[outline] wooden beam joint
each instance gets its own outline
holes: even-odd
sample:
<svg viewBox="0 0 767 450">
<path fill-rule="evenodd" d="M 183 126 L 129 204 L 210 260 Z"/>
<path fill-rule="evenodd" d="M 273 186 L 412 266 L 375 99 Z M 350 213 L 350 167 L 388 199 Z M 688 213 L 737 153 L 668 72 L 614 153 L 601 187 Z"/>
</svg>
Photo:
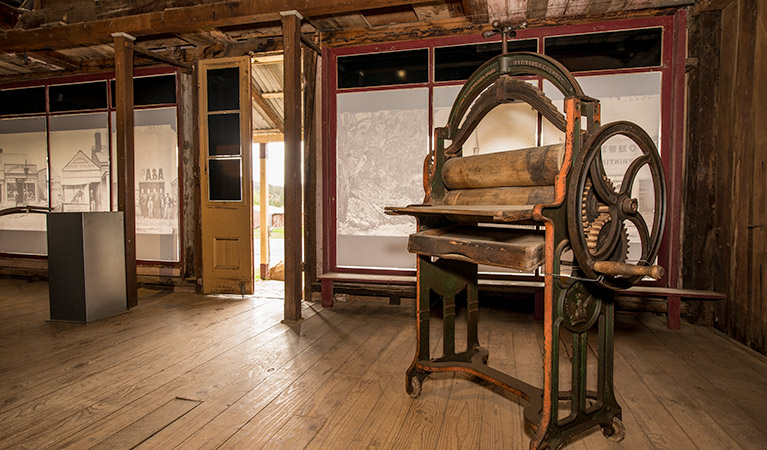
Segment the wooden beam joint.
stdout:
<svg viewBox="0 0 767 450">
<path fill-rule="evenodd" d="M 129 48 L 135 52 L 155 60 L 186 69 L 187 70 L 192 70 L 192 65 L 188 64 L 152 51 L 143 48 L 134 44 L 134 43 L 126 41 L 125 46 Z"/>
</svg>

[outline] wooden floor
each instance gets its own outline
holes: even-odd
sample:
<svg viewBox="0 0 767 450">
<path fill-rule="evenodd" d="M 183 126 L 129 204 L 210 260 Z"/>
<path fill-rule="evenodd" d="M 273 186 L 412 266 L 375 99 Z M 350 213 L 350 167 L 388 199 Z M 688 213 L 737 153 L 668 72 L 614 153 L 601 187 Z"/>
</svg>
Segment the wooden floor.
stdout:
<svg viewBox="0 0 767 450">
<path fill-rule="evenodd" d="M 404 371 L 411 361 L 415 345 L 412 303 L 395 306 L 373 302 L 346 302 L 324 311 L 318 304 L 304 303 L 304 322 L 292 328 L 280 323 L 283 307 L 279 285 L 263 284 L 260 297 L 208 296 L 141 290 L 139 306 L 125 314 L 86 326 L 48 322 L 47 283 L 0 279 L 0 448 L 304 448 L 527 449 L 530 436 L 522 424 L 522 404 L 464 376 L 444 375 L 427 379 L 420 398 L 413 400 L 404 391 Z M 606 440 L 597 430 L 567 443 L 572 449 L 689 449 L 766 448 L 767 437 L 767 359 L 711 329 L 683 324 L 682 331 L 670 331 L 654 316 L 619 315 L 616 333 L 615 384 L 628 436 L 621 444 Z M 541 326 L 525 313 L 494 307 L 482 309 L 481 340 L 490 350 L 490 364 L 532 383 L 541 383 Z"/>
</svg>

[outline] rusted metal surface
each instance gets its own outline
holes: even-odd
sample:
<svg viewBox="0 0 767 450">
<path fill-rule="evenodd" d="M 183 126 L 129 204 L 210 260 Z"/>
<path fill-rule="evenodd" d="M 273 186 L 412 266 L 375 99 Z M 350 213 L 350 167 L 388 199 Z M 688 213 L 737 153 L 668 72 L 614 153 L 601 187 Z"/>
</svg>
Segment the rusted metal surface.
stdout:
<svg viewBox="0 0 767 450">
<path fill-rule="evenodd" d="M 406 373 L 406 391 L 415 398 L 430 372 L 460 372 L 475 375 L 520 397 L 527 403 L 523 416 L 535 432 L 530 444 L 530 449 L 559 448 L 569 437 L 599 426 L 605 435 L 620 441 L 624 432 L 613 386 L 613 338 L 614 290 L 635 283 L 643 275 L 662 275 L 662 268 L 648 264 L 657 254 L 665 216 L 665 183 L 655 147 L 637 125 L 622 123 L 601 126 L 599 102 L 584 95 L 574 78 L 559 64 L 547 57 L 523 53 L 500 55 L 482 66 L 467 82 L 455 102 L 447 126 L 436 130 L 436 147 L 424 163 L 424 182 L 428 201 L 421 205 L 386 209 L 387 213 L 412 215 L 418 219 L 418 232 L 410 236 L 409 250 L 417 254 L 417 349 L 413 362 Z M 505 173 L 516 169 L 459 163 L 472 169 L 460 174 L 458 186 L 445 163 L 462 160 L 462 144 L 491 109 L 512 99 L 525 101 L 552 122 L 559 122 L 565 134 L 564 154 L 554 176 L 546 175 L 552 195 L 530 204 L 503 205 L 497 191 L 520 186 L 513 180 L 537 178 L 535 173 L 510 174 L 505 182 L 494 180 L 490 189 L 483 184 L 488 170 Z M 543 387 L 536 387 L 487 366 L 489 352 L 478 343 L 477 264 L 484 264 L 528 270 L 544 265 L 544 314 Z M 642 150 L 642 156 L 628 168 L 624 185 L 618 192 L 602 177 L 601 144 L 616 133 L 632 139 Z M 655 216 L 649 228 L 639 212 L 637 200 L 630 197 L 632 180 L 643 166 L 649 166 L 654 180 Z M 537 88 L 509 79 L 520 68 L 534 72 L 557 86 L 565 96 L 563 116 Z M 571 390 L 560 390 L 560 336 L 563 331 L 573 335 Z M 433 303 L 439 298 L 442 304 L 443 350 L 439 357 L 430 355 L 429 329 Z M 468 331 L 466 351 L 455 352 L 456 298 L 466 298 Z M 587 391 L 588 332 L 596 326 L 598 344 L 597 391 Z M 639 265 L 626 262 L 628 250 L 624 221 L 638 227 L 643 251 Z M 546 226 L 542 236 L 541 231 L 483 227 L 485 223 L 527 224 L 534 223 Z M 560 276 L 562 255 L 572 249 L 576 260 L 570 277 Z M 472 200 L 463 205 L 452 205 L 456 193 Z M 569 414 L 560 418 L 562 401 L 570 403 Z M 514 161 L 514 155 L 495 156 L 491 158 Z M 515 170 L 535 171 L 535 165 L 521 166 Z M 447 139 L 454 141 L 446 150 Z M 468 116 L 459 130 L 464 115 Z"/>
</svg>

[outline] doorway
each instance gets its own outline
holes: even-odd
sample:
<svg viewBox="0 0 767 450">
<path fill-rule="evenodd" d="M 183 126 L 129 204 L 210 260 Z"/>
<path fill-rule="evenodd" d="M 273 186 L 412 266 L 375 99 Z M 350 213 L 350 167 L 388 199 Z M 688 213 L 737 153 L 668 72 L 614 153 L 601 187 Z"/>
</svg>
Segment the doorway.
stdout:
<svg viewBox="0 0 767 450">
<path fill-rule="evenodd" d="M 279 275 L 279 269 L 275 270 L 284 260 L 285 239 L 284 234 L 284 142 L 254 143 L 253 153 L 259 155 L 258 159 L 254 158 L 253 174 L 254 198 L 253 216 L 254 230 L 254 265 L 256 269 L 257 280 L 276 279 L 283 279 Z"/>
</svg>

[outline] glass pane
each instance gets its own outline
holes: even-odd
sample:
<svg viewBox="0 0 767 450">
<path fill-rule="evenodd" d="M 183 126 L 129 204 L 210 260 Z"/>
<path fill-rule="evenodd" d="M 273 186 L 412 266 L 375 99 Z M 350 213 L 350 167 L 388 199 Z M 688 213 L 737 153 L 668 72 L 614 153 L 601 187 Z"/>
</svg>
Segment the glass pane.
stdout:
<svg viewBox="0 0 767 450">
<path fill-rule="evenodd" d="M 240 155 L 240 117 L 239 113 L 228 113 L 226 114 L 214 114 L 208 116 L 208 154 L 211 156 L 235 156 Z"/>
<path fill-rule="evenodd" d="M 134 95 L 134 106 L 140 106 L 169 104 L 176 103 L 176 92 L 175 75 L 165 75 L 135 78 L 133 81 Z M 111 103 L 114 108 L 116 106 L 114 92 L 115 94 L 115 80 L 110 80 L 112 94 Z"/>
<path fill-rule="evenodd" d="M 107 109 L 106 81 L 63 85 L 49 86 L 49 99 L 51 112 L 77 111 L 95 109 Z"/>
<path fill-rule="evenodd" d="M 489 153 L 531 147 L 535 145 L 537 122 L 537 115 L 528 104 L 519 103 L 500 105 L 490 112 L 466 141 L 463 148 L 465 156 L 476 154 Z M 434 125 L 438 127 L 445 126 L 448 120 L 451 108 L 462 86 L 435 87 L 433 92 L 434 118 Z M 479 272 L 522 273 L 511 269 L 483 265 L 479 265 Z"/>
<path fill-rule="evenodd" d="M 0 209 L 10 208 L 25 205 L 48 206 L 47 146 L 44 117 L 30 118 L 0 120 Z M 15 214 L 0 217 L 0 253 L 47 254 L 45 214 Z"/>
<path fill-rule="evenodd" d="M 233 67 L 234 68 L 212 69 L 207 71 L 207 85 L 208 111 L 239 110 L 239 68 Z"/>
<path fill-rule="evenodd" d="M 545 38 L 545 53 L 560 62 L 570 71 L 581 71 L 660 66 L 661 62 L 662 38 L 662 28 L 583 34 Z"/>
<path fill-rule="evenodd" d="M 338 83 L 338 89 L 348 88 L 421 83 L 428 82 L 428 49 L 413 50 L 346 56 L 342 56 L 337 59 Z"/>
<path fill-rule="evenodd" d="M 465 80 L 484 63 L 493 57 L 501 54 L 501 42 L 495 42 L 484 43 L 434 48 L 435 64 L 435 81 L 442 81 Z M 537 39 L 529 39 L 509 41 L 509 52 L 526 51 L 533 52 L 537 51 Z"/>
<path fill-rule="evenodd" d="M 179 261 L 179 235 L 178 231 L 179 213 L 178 158 L 176 119 L 176 108 L 135 111 L 135 119 L 136 245 L 137 259 L 146 260 Z"/>
<path fill-rule="evenodd" d="M 241 161 L 238 157 L 237 159 L 212 159 L 208 161 L 209 167 L 209 199 L 212 201 L 241 201 L 242 197 L 241 192 Z"/>
<path fill-rule="evenodd" d="M 648 133 L 658 148 L 660 144 L 661 122 L 661 73 L 656 72 L 648 73 L 622 74 L 581 77 L 577 78 L 585 94 L 600 100 L 602 123 L 607 124 L 614 121 L 625 120 L 636 123 Z M 632 140 L 622 136 L 614 136 L 602 145 L 602 157 L 606 173 L 615 189 L 620 189 L 625 171 L 633 160 L 641 156 L 641 151 Z M 652 179 L 649 169 L 645 166 L 638 173 L 632 188 L 632 197 L 639 199 L 639 209 L 651 228 L 654 209 L 654 197 Z M 629 261 L 636 261 L 641 253 L 639 237 L 635 227 L 627 226 L 629 234 Z M 544 127 L 542 135 L 544 143 L 563 142 L 563 134 L 551 126 L 551 131 Z M 562 96 L 556 88 L 548 82 L 544 82 L 544 91 L 559 108 L 563 104 Z"/>
<path fill-rule="evenodd" d="M 419 203 L 423 200 L 422 166 L 428 147 L 428 88 L 341 94 L 337 96 L 337 175 L 336 179 L 337 199 L 337 265 L 342 266 L 409 268 L 415 267 L 415 256 L 406 252 L 407 236 L 415 231 L 415 221 L 408 217 L 386 216 L 383 211 L 385 206 Z"/>
<path fill-rule="evenodd" d="M 107 113 L 59 116 L 50 117 L 50 159 L 51 181 L 51 205 L 55 211 L 108 211 L 110 207 L 109 170 L 110 164 L 108 142 Z"/>
<path fill-rule="evenodd" d="M 35 113 L 45 113 L 45 87 L 36 87 L 34 88 L 4 90 L 0 91 L 0 115 L 24 114 Z"/>
<path fill-rule="evenodd" d="M 528 105 L 524 103 L 509 103 L 500 105 L 486 115 L 464 145 L 464 156 L 510 150 L 536 146 L 537 113 Z M 434 125 L 442 127 L 446 125 L 453 104 L 462 86 L 434 87 Z"/>
</svg>

